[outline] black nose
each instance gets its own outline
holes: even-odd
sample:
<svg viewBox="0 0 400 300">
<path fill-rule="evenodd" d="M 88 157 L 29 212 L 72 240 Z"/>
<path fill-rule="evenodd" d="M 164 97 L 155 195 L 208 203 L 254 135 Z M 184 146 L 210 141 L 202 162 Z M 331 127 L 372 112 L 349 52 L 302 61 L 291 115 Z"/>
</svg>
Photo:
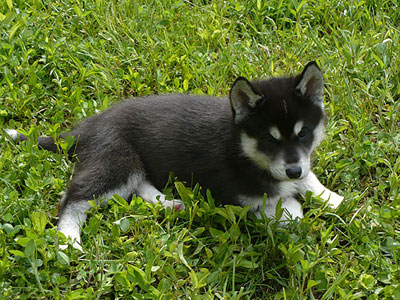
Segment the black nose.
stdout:
<svg viewBox="0 0 400 300">
<path fill-rule="evenodd" d="M 300 177 L 302 173 L 302 171 L 301 167 L 290 167 L 292 168 L 287 168 L 286 171 L 287 176 L 292 179 L 295 179 Z"/>
</svg>

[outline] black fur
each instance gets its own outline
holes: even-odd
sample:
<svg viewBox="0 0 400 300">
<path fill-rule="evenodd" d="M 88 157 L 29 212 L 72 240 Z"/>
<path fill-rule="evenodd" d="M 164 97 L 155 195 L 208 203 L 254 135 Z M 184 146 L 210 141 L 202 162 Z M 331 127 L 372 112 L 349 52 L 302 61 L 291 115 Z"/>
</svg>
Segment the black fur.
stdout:
<svg viewBox="0 0 400 300">
<path fill-rule="evenodd" d="M 243 155 L 240 144 L 240 128 L 232 121 L 232 112 L 228 99 L 200 96 L 178 95 L 167 95 L 165 96 L 152 96 L 125 101 L 99 115 L 89 118 L 69 134 L 77 138 L 77 145 L 74 147 L 78 162 L 78 167 L 67 194 L 67 198 L 80 199 L 91 199 L 119 186 L 136 170 L 144 172 L 151 183 L 158 189 L 163 189 L 171 171 L 180 179 L 190 184 L 193 180 L 210 189 L 217 200 L 223 203 L 234 203 L 237 194 L 262 195 L 265 191 L 272 192 L 268 173 L 250 162 L 248 158 Z"/>
</svg>

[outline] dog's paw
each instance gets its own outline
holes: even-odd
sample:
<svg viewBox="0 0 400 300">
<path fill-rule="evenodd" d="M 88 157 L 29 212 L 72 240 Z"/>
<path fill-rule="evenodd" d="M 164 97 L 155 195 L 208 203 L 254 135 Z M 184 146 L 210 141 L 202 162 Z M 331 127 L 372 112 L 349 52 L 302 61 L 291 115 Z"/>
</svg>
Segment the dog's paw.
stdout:
<svg viewBox="0 0 400 300">
<path fill-rule="evenodd" d="M 81 251 L 79 252 L 83 252 L 83 250 L 81 246 L 78 242 L 74 241 L 73 244 L 69 245 L 64 244 L 60 245 L 59 244 L 59 249 L 61 250 L 65 250 L 70 246 L 71 246 L 75 249 Z"/>
<path fill-rule="evenodd" d="M 64 223 L 58 225 L 58 228 L 59 232 L 63 234 L 67 240 L 69 240 L 68 244 L 62 244 L 58 247 L 62 250 L 64 250 L 71 246 L 76 249 L 82 252 L 83 252 L 81 245 L 80 233 L 79 226 L 69 226 Z"/>
<path fill-rule="evenodd" d="M 283 201 L 282 205 L 282 209 L 284 209 L 284 212 L 281 219 L 282 221 L 286 220 L 303 219 L 304 217 L 303 209 L 302 209 L 301 205 L 296 199 L 288 198 Z"/>
<path fill-rule="evenodd" d="M 328 204 L 334 209 L 336 209 L 344 199 L 345 198 L 341 196 L 334 192 L 330 192 L 328 200 Z"/>
<path fill-rule="evenodd" d="M 4 130 L 9 137 L 15 142 L 17 141 L 19 137 L 19 133 L 16 130 L 12 129 L 4 129 Z"/>
<path fill-rule="evenodd" d="M 162 202 L 162 203 L 165 208 L 169 208 L 168 207 L 177 211 L 181 211 L 185 209 L 185 207 L 184 203 L 180 200 L 179 200 L 173 199 L 175 200 L 166 200 Z"/>
</svg>

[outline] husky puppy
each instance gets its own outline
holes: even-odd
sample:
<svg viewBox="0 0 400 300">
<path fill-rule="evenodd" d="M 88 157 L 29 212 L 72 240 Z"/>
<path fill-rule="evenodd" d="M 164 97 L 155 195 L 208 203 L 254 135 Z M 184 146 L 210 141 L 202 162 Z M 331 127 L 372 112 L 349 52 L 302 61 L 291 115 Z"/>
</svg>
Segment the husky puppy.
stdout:
<svg viewBox="0 0 400 300">
<path fill-rule="evenodd" d="M 340 204 L 343 198 L 322 185 L 310 169 L 310 155 L 322 140 L 325 117 L 323 107 L 323 74 L 315 62 L 310 62 L 299 76 L 251 81 L 240 76 L 231 87 L 229 98 L 219 98 L 207 96 L 179 95 L 148 96 L 124 101 L 105 111 L 87 119 L 78 127 L 60 137 L 75 136 L 75 143 L 68 155 L 77 162 L 74 175 L 62 200 L 59 215 L 58 230 L 74 241 L 74 246 L 80 250 L 80 228 L 85 221 L 87 212 L 91 207 L 88 200 L 106 199 L 116 193 L 127 200 L 134 193 L 150 203 L 160 202 L 163 206 L 181 210 L 185 208 L 181 200 L 166 200 L 165 195 L 160 191 L 167 181 L 171 171 L 180 179 L 189 183 L 193 180 L 211 191 L 216 201 L 222 204 L 250 205 L 253 212 L 259 217 L 262 208 L 267 216 L 274 217 L 276 205 L 281 198 L 285 211 L 283 219 L 303 217 L 302 208 L 296 197 L 310 191 L 324 199 L 334 208 Z M 41 148 L 57 152 L 57 146 L 51 137 L 39 137 L 38 142 Z M 14 130 L 6 130 L 15 141 L 27 138 Z M 263 209 L 264 194 L 268 196 Z"/>
</svg>

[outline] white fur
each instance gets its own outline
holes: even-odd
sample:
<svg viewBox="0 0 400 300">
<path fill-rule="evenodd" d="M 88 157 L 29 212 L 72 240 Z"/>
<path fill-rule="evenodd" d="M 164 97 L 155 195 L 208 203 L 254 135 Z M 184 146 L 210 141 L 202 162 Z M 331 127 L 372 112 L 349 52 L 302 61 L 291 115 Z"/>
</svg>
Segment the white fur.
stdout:
<svg viewBox="0 0 400 300">
<path fill-rule="evenodd" d="M 298 195 L 299 188 L 298 190 L 299 180 L 288 180 L 286 181 L 282 181 L 277 184 L 277 187 L 279 191 L 279 196 L 285 198 L 294 197 L 297 193 Z"/>
<path fill-rule="evenodd" d="M 269 131 L 272 137 L 276 139 L 276 140 L 280 140 L 281 138 L 282 137 L 280 132 L 278 128 L 276 127 L 278 126 L 271 126 L 269 129 Z"/>
<path fill-rule="evenodd" d="M 309 65 L 305 71 L 301 80 L 296 88 L 300 90 L 303 95 L 305 95 L 307 91 L 308 85 L 311 79 L 313 82 L 313 100 L 317 103 L 323 108 L 324 107 L 323 102 L 323 76 L 321 72 L 318 67 L 314 65 Z"/>
<path fill-rule="evenodd" d="M 331 191 L 321 184 L 317 178 L 314 173 L 310 172 L 309 175 L 299 182 L 298 189 L 299 193 L 304 196 L 307 191 L 310 191 L 314 193 L 314 195 L 320 196 L 323 200 L 327 201 L 329 205 L 333 208 L 337 208 L 343 200 L 344 198 L 336 193 Z"/>
<path fill-rule="evenodd" d="M 299 218 L 300 219 L 304 218 L 304 216 L 302 208 L 300 203 L 293 197 L 294 198 L 290 198 L 284 199 L 286 200 L 282 202 L 282 209 L 284 209 L 284 213 L 281 220 L 282 221 Z"/>
<path fill-rule="evenodd" d="M 314 128 L 313 133 L 314 139 L 312 145 L 312 149 L 314 149 L 320 144 L 323 139 L 324 135 L 324 122 L 321 120 L 319 124 Z"/>
<path fill-rule="evenodd" d="M 150 203 L 155 204 L 159 202 L 166 208 L 168 207 L 172 209 L 172 208 L 178 210 L 182 210 L 186 209 L 182 201 L 174 199 L 175 200 L 167 200 L 165 199 L 165 195 L 162 193 L 151 184 L 145 180 L 140 183 L 136 190 L 138 195 L 144 200 Z"/>
<path fill-rule="evenodd" d="M 303 125 L 303 121 L 299 120 L 301 121 L 296 122 L 295 126 L 294 124 L 294 130 L 293 128 L 294 135 L 296 135 L 297 136 L 300 132 L 302 130 L 304 123 Z"/>
<path fill-rule="evenodd" d="M 4 129 L 4 130 L 7 134 L 8 135 L 10 136 L 13 141 L 17 141 L 19 137 L 19 133 L 16 130 L 12 129 Z"/>
<path fill-rule="evenodd" d="M 299 202 L 295 198 L 298 193 L 298 180 L 289 180 L 287 181 L 282 181 L 277 184 L 277 188 L 279 192 L 279 194 L 273 202 L 278 203 L 279 199 L 282 199 L 282 207 L 285 211 L 282 217 L 281 221 L 298 218 L 303 218 L 303 211 Z M 275 213 L 275 206 L 273 210 Z"/>
<path fill-rule="evenodd" d="M 267 155 L 258 150 L 258 141 L 254 138 L 249 137 L 245 132 L 241 132 L 241 144 L 244 154 L 251 159 L 257 164 L 261 167 L 267 170 L 269 169 L 270 164 L 270 160 Z"/>
<path fill-rule="evenodd" d="M 58 230 L 64 234 L 67 238 L 71 239 L 73 243 L 73 247 L 79 250 L 82 250 L 80 243 L 81 242 L 80 237 L 80 229 L 85 221 L 87 216 L 86 217 L 86 213 L 91 207 L 88 201 L 83 200 L 75 203 L 70 203 L 64 210 L 59 220 L 58 225 Z M 60 248 L 64 249 L 68 246 L 64 245 L 61 245 Z"/>
</svg>

